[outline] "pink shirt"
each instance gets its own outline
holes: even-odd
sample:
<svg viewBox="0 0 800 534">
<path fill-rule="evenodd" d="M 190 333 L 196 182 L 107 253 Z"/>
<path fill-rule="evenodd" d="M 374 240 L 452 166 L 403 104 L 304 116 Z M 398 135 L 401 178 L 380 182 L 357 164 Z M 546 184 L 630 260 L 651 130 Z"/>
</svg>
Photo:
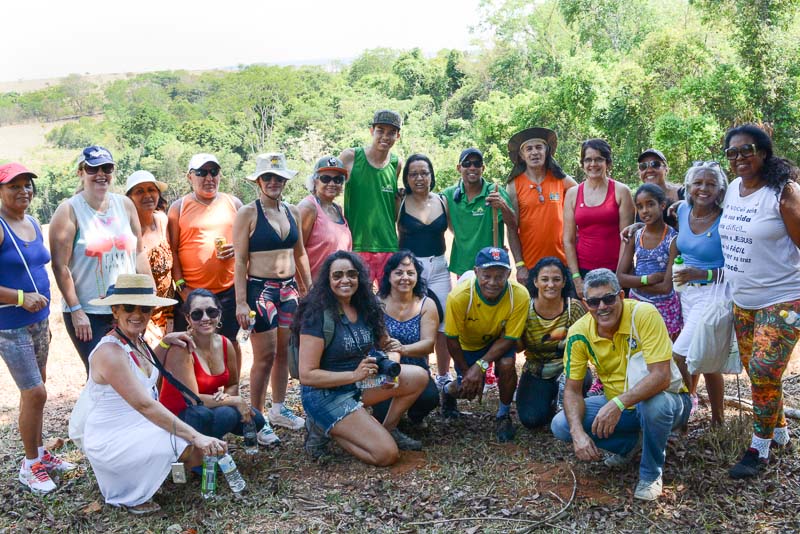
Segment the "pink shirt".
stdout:
<svg viewBox="0 0 800 534">
<path fill-rule="evenodd" d="M 309 261 L 312 279 L 315 278 L 325 259 L 331 254 L 339 250 L 352 251 L 352 239 L 350 230 L 346 220 L 342 216 L 343 224 L 339 223 L 330 219 L 314 196 L 310 195 L 304 198 L 316 207 L 316 216 L 315 221 L 305 245 Z"/>
<path fill-rule="evenodd" d="M 579 268 L 583 270 L 591 270 L 604 267 L 616 272 L 620 249 L 619 208 L 615 196 L 615 184 L 614 180 L 609 179 L 607 194 L 602 204 L 591 207 L 585 206 L 584 199 L 584 188 L 585 182 L 578 185 L 574 215 L 577 228 L 577 244 L 576 249 Z"/>
</svg>

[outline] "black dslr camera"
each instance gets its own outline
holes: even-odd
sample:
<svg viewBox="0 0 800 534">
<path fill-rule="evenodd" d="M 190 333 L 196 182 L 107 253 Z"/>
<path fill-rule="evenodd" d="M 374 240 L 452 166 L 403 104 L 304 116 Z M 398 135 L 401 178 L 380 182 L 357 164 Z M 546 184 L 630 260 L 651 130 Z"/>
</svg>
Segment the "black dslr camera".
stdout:
<svg viewBox="0 0 800 534">
<path fill-rule="evenodd" d="M 385 352 L 376 349 L 372 349 L 367 356 L 375 358 L 378 369 L 377 373 L 380 375 L 384 375 L 393 378 L 397 377 L 401 372 L 401 368 L 400 364 L 390 359 Z"/>
</svg>

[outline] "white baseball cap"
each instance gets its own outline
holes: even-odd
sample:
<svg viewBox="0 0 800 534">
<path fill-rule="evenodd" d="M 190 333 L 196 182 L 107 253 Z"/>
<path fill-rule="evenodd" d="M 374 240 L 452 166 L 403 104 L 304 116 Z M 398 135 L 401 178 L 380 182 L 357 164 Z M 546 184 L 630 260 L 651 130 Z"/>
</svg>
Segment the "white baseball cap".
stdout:
<svg viewBox="0 0 800 534">
<path fill-rule="evenodd" d="M 219 167 L 221 167 L 217 159 L 213 154 L 204 153 L 194 154 L 190 160 L 189 165 L 187 172 L 194 169 L 196 170 L 201 168 L 205 164 L 209 162 L 213 162 Z"/>
</svg>

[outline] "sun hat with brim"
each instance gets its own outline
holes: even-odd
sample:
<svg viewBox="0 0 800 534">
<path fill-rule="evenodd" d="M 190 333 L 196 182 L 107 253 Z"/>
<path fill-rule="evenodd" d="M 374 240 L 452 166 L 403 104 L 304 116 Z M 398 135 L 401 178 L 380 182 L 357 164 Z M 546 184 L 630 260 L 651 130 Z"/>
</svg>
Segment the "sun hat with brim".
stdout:
<svg viewBox="0 0 800 534">
<path fill-rule="evenodd" d="M 537 127 L 533 127 L 518 132 L 512 136 L 507 145 L 509 157 L 514 164 L 520 163 L 519 149 L 527 141 L 534 139 L 541 139 L 546 142 L 550 149 L 550 155 L 554 156 L 557 146 L 558 141 L 556 132 L 547 128 Z"/>
<path fill-rule="evenodd" d="M 168 184 L 157 180 L 153 174 L 144 170 L 137 170 L 129 176 L 126 182 L 126 194 L 130 192 L 135 187 L 143 183 L 154 183 L 163 194 L 168 188 Z"/>
<path fill-rule="evenodd" d="M 257 181 L 259 177 L 265 174 L 274 174 L 280 177 L 288 180 L 297 175 L 298 171 L 288 169 L 285 155 L 281 153 L 267 153 L 256 156 L 256 167 L 255 172 L 246 177 L 251 181 Z"/>
<path fill-rule="evenodd" d="M 105 297 L 91 300 L 89 304 L 93 306 L 108 306 L 126 304 L 157 307 L 170 306 L 176 304 L 177 300 L 168 298 L 158 297 L 155 292 L 155 288 L 152 277 L 144 274 L 120 274 L 117 279 L 116 284 L 109 287 Z"/>
<path fill-rule="evenodd" d="M 19 176 L 28 175 L 32 178 L 37 178 L 37 175 L 19 163 L 13 162 L 0 166 L 0 184 L 5 184 L 13 180 Z"/>
</svg>

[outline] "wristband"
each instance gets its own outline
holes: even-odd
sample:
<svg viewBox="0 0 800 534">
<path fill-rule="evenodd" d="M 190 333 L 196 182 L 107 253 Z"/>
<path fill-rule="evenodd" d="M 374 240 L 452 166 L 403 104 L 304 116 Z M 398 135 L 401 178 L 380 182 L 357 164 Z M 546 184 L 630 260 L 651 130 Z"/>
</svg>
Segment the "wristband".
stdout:
<svg viewBox="0 0 800 534">
<path fill-rule="evenodd" d="M 516 262 L 515 266 L 519 268 L 519 267 L 523 267 L 525 266 L 525 262 L 521 260 L 521 261 Z"/>
<path fill-rule="evenodd" d="M 185 280 L 182 278 L 176 281 L 175 280 L 175 284 L 176 288 L 180 288 L 182 286 L 186 284 Z"/>
<path fill-rule="evenodd" d="M 574 273 L 571 276 L 573 280 L 581 277 L 580 273 L 578 272 Z"/>
<path fill-rule="evenodd" d="M 19 307 L 23 306 L 24 302 L 24 292 L 22 289 L 18 289 L 17 292 L 17 296 L 18 298 L 17 303 L 17 307 Z"/>
<path fill-rule="evenodd" d="M 170 348 L 170 344 L 165 343 L 162 339 L 159 343 L 159 346 L 165 349 L 169 349 Z"/>
<path fill-rule="evenodd" d="M 624 412 L 626 408 L 625 406 L 619 398 L 620 397 L 615 397 L 611 399 L 617 406 L 622 412 Z"/>
<path fill-rule="evenodd" d="M 640 281 L 642 286 L 647 286 L 648 284 L 648 275 L 642 275 Z"/>
<path fill-rule="evenodd" d="M 79 303 L 74 306 L 70 307 L 68 307 L 68 310 L 70 313 L 78 311 L 82 309 L 82 305 Z"/>
<path fill-rule="evenodd" d="M 713 271 L 712 269 L 708 269 L 707 272 L 707 281 L 710 282 L 712 281 L 713 277 Z"/>
</svg>

